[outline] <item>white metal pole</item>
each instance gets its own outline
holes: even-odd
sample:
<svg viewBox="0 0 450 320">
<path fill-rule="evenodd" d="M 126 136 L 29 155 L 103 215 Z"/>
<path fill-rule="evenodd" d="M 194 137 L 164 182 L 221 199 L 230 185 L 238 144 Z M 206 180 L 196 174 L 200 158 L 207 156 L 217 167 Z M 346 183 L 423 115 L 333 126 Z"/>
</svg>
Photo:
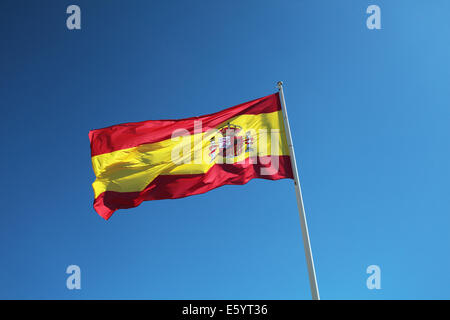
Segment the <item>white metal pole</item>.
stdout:
<svg viewBox="0 0 450 320">
<path fill-rule="evenodd" d="M 291 165 L 294 177 L 294 181 L 298 208 L 299 212 L 301 228 L 306 259 L 309 276 L 310 285 L 312 297 L 313 300 L 320 300 L 315 271 L 314 263 L 311 248 L 309 234 L 305 213 L 299 178 L 292 139 L 285 102 L 282 81 L 278 81 L 277 85 L 279 90 L 279 96 L 281 104 L 285 128 L 287 140 L 290 152 Z"/>
</svg>

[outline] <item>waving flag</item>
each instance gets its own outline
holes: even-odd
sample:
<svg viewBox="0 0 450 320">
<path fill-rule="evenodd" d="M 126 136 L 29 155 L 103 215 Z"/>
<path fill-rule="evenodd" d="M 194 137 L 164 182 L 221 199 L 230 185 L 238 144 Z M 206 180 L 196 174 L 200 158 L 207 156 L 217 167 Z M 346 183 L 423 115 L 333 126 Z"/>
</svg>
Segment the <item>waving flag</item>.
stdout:
<svg viewBox="0 0 450 320">
<path fill-rule="evenodd" d="M 203 116 L 177 120 L 153 120 L 134 123 L 127 123 L 90 131 L 91 155 L 94 172 L 96 177 L 93 186 L 95 196 L 94 207 L 98 214 L 107 220 L 116 210 L 135 207 L 147 200 L 174 199 L 203 193 L 223 185 L 242 185 L 254 178 L 274 180 L 293 177 L 288 146 L 286 139 L 279 95 L 277 93 L 238 105 L 216 113 Z"/>
</svg>

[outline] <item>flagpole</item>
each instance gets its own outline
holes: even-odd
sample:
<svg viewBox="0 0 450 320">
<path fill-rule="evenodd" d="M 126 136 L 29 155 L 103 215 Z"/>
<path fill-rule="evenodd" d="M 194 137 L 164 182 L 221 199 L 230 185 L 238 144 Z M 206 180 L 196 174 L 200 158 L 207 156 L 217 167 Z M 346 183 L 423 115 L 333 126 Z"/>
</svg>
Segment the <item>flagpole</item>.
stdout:
<svg viewBox="0 0 450 320">
<path fill-rule="evenodd" d="M 320 300 L 319 292 L 317 284 L 315 269 L 311 248 L 309 235 L 301 190 L 295 155 L 292 139 L 285 102 L 282 81 L 280 81 L 276 84 L 279 90 L 279 96 L 281 104 L 287 140 L 289 148 L 290 154 L 291 165 L 294 177 L 294 181 L 298 208 L 299 212 L 301 228 L 306 259 L 309 276 L 310 287 L 313 300 Z"/>
</svg>

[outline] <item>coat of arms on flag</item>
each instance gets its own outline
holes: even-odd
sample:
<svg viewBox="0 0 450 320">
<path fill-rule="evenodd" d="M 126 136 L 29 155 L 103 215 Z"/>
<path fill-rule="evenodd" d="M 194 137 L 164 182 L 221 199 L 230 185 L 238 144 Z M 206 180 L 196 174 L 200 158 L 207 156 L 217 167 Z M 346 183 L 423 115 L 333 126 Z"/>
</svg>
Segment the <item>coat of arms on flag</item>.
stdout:
<svg viewBox="0 0 450 320">
<path fill-rule="evenodd" d="M 212 137 L 210 140 L 210 159 L 211 163 L 219 153 L 223 158 L 233 158 L 238 156 L 242 154 L 242 152 L 249 152 L 253 150 L 252 145 L 254 140 L 252 136 L 250 131 L 246 131 L 245 138 L 242 134 L 242 127 L 235 125 L 231 123 L 226 123 L 228 124 L 218 129 L 221 137 Z"/>
</svg>

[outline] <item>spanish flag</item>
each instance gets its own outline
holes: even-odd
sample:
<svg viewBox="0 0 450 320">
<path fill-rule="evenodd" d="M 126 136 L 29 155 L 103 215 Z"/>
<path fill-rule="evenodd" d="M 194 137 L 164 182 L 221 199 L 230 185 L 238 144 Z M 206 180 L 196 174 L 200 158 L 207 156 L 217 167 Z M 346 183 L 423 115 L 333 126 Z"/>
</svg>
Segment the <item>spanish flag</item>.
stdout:
<svg viewBox="0 0 450 320">
<path fill-rule="evenodd" d="M 154 120 L 121 124 L 89 132 L 92 164 L 96 179 L 93 184 L 95 197 L 94 208 L 98 214 L 108 220 L 116 210 L 136 207 L 146 200 L 173 199 L 204 193 L 215 188 L 225 185 L 242 185 L 254 178 L 273 180 L 293 178 L 279 95 L 277 93 L 229 108 L 219 112 L 203 116 L 177 120 Z"/>
</svg>

